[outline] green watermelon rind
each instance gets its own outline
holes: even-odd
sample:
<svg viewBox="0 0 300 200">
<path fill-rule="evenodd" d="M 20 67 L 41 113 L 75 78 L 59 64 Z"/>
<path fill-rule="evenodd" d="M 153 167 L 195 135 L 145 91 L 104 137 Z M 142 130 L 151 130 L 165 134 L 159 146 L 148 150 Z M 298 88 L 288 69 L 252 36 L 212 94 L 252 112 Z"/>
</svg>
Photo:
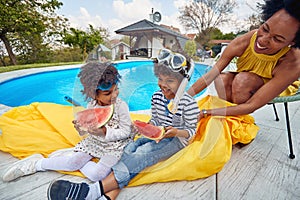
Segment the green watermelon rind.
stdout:
<svg viewBox="0 0 300 200">
<path fill-rule="evenodd" d="M 138 133 L 143 137 L 153 140 L 159 140 L 163 138 L 165 134 L 165 130 L 163 126 L 156 126 L 154 127 L 159 127 L 161 131 L 161 133 L 159 137 L 151 137 L 147 136 L 140 132 Z M 135 120 L 134 123 L 136 125 L 135 121 L 136 123 L 136 121 L 141 122 L 143 122 L 139 120 Z M 143 123 L 145 123 L 144 121 Z M 154 126 L 153 124 L 152 126 Z"/>
<path fill-rule="evenodd" d="M 109 116 L 105 119 L 107 120 L 105 120 L 101 123 L 98 122 L 99 118 L 96 114 L 95 114 L 97 119 L 97 128 L 101 128 L 102 127 L 108 123 L 112 117 L 114 112 L 114 104 L 111 104 L 111 105 L 104 108 L 105 109 L 110 108 L 110 111 L 107 116 Z M 102 108 L 94 108 L 90 109 L 86 109 L 77 113 L 76 114 L 76 120 L 78 120 L 78 115 L 81 115 L 88 110 L 94 110 L 94 112 L 97 113 L 96 111 Z M 88 131 L 88 127 L 84 127 L 86 126 L 81 124 L 80 123 L 79 121 L 80 127 L 80 129 L 83 131 Z M 101 117 L 103 117 L 102 115 Z"/>
<path fill-rule="evenodd" d="M 109 117 L 105 120 L 107 121 L 103 121 L 103 123 L 99 125 L 98 124 L 98 128 L 100 128 L 108 123 L 111 119 L 113 115 L 114 111 L 114 104 L 112 104 L 108 107 L 111 107 L 111 112 L 109 113 Z"/>
</svg>

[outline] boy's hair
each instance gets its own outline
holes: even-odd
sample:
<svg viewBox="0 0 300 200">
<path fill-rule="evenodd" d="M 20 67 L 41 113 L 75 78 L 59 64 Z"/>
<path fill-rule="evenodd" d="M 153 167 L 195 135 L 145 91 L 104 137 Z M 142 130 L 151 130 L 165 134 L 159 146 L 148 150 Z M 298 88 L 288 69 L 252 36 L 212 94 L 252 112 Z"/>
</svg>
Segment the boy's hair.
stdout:
<svg viewBox="0 0 300 200">
<path fill-rule="evenodd" d="M 102 85 L 103 84 L 110 84 L 112 85 L 119 82 L 121 77 L 118 72 L 118 71 L 114 66 L 112 63 L 108 62 L 104 63 L 96 62 L 90 62 L 82 66 L 78 75 L 80 81 L 83 86 L 83 90 L 81 90 L 82 94 L 85 96 L 85 100 L 90 99 L 95 99 L 97 90 L 98 90 L 98 86 Z"/>
<path fill-rule="evenodd" d="M 154 63 L 154 73 L 157 78 L 160 75 L 165 75 L 170 76 L 176 78 L 180 83 L 182 80 L 186 75 L 190 69 L 190 63 L 187 59 L 187 65 L 185 70 L 180 70 L 179 72 L 175 72 L 164 62 L 159 63 L 155 62 Z"/>
<path fill-rule="evenodd" d="M 263 5 L 261 5 L 262 11 L 262 18 L 265 22 L 266 21 L 278 11 L 282 9 L 285 9 L 289 14 L 300 22 L 300 1 L 298 0 L 265 0 L 265 4 Z M 293 47 L 298 48 L 300 48 L 300 25 L 294 39 L 295 45 L 294 43 Z"/>
</svg>

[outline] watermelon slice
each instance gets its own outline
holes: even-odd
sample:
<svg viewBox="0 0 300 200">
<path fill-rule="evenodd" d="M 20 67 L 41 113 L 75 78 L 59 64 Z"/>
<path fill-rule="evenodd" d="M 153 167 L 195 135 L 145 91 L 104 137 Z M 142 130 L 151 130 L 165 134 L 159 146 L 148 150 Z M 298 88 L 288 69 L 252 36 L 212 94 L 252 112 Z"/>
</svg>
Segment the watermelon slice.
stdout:
<svg viewBox="0 0 300 200">
<path fill-rule="evenodd" d="M 112 103 L 112 105 L 99 108 L 88 109 L 82 110 L 84 111 L 77 112 L 75 117 L 77 121 L 77 122 L 80 126 L 80 127 L 83 131 L 87 131 L 90 127 L 95 127 L 100 128 L 106 124 L 111 118 L 113 114 L 114 110 L 114 106 Z"/>
<path fill-rule="evenodd" d="M 134 123 L 135 127 L 137 128 L 139 133 L 145 137 L 153 140 L 157 140 L 161 139 L 164 135 L 165 131 L 163 126 L 155 126 L 151 124 L 137 120 L 135 120 Z"/>
</svg>

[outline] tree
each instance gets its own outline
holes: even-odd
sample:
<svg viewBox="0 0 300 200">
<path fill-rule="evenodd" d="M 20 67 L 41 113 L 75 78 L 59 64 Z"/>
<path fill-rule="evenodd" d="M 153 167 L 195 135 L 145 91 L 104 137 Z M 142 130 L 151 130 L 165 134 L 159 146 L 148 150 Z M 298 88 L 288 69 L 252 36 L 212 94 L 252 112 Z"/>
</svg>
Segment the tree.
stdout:
<svg viewBox="0 0 300 200">
<path fill-rule="evenodd" d="M 195 55 L 196 51 L 196 44 L 194 40 L 190 40 L 188 41 L 187 41 L 185 45 L 184 50 L 187 54 L 189 57 L 193 57 Z"/>
<path fill-rule="evenodd" d="M 235 0 L 196 0 L 189 3 L 180 9 L 180 14 L 179 19 L 182 25 L 188 29 L 194 30 L 198 30 L 198 38 L 202 38 L 202 44 L 210 40 L 210 33 L 212 29 L 228 21 L 229 19 L 229 13 L 232 13 L 233 9 L 236 5 Z"/>
<path fill-rule="evenodd" d="M 251 17 L 250 15 L 248 19 L 250 26 L 249 30 L 250 29 L 251 30 L 259 28 L 260 25 L 264 23 L 263 22 L 261 18 L 261 14 L 259 13 L 255 13 L 251 15 Z"/>
<path fill-rule="evenodd" d="M 258 2 L 256 5 L 256 7 L 251 6 L 247 1 L 246 4 L 253 12 L 253 14 L 249 16 L 247 20 L 245 20 L 245 25 L 243 25 L 243 29 L 239 30 L 239 32 L 244 33 L 248 32 L 250 30 L 257 29 L 263 22 L 262 20 L 260 11 L 261 11 L 262 4 Z M 246 29 L 244 28 L 247 27 Z"/>
<path fill-rule="evenodd" d="M 89 27 L 87 31 L 80 30 L 78 29 L 72 28 L 71 27 L 69 31 L 65 30 L 63 37 L 63 42 L 68 45 L 72 47 L 78 47 L 82 50 L 83 58 L 84 59 L 86 58 L 87 54 L 91 52 L 97 45 L 102 44 L 104 43 L 105 39 L 109 37 L 107 29 L 101 28 L 95 28 L 91 25 L 89 25 Z"/>
<path fill-rule="evenodd" d="M 224 34 L 222 33 L 220 29 L 216 28 L 212 28 L 211 31 L 211 39 L 216 40 L 233 40 L 236 36 L 237 35 L 232 32 Z"/>
<path fill-rule="evenodd" d="M 54 11 L 59 8 L 64 4 L 56 0 L 41 0 L 37 1 L 29 0 L 0 0 L 0 39 L 4 44 L 7 52 L 10 58 L 12 64 L 17 65 L 17 60 L 14 51 L 19 51 L 17 52 L 24 50 L 22 46 L 35 51 L 39 51 L 39 49 L 31 48 L 30 44 L 34 43 L 35 46 L 39 46 L 43 42 L 45 38 L 54 34 L 57 34 L 62 25 L 65 25 L 67 19 L 61 17 L 56 15 Z M 35 44 L 38 42 L 40 44 Z"/>
</svg>

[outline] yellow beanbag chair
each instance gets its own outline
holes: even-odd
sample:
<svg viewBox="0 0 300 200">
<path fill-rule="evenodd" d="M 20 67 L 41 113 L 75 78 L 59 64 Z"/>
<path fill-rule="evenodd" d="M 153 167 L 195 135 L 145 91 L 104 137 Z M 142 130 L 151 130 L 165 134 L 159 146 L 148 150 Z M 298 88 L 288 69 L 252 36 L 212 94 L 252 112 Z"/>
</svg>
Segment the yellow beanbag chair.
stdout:
<svg viewBox="0 0 300 200">
<path fill-rule="evenodd" d="M 197 133 L 190 145 L 168 159 L 144 170 L 139 174 L 130 182 L 129 186 L 132 186 L 157 182 L 163 182 L 179 180 L 192 180 L 207 177 L 220 171 L 226 162 L 230 159 L 232 144 L 239 142 L 248 143 L 254 139 L 257 133 L 258 129 L 250 115 L 245 116 L 227 117 L 219 117 L 215 116 L 202 119 L 198 125 Z M 82 139 L 75 130 L 72 123 L 74 110 L 72 106 L 66 106 L 49 103 L 34 103 L 27 106 L 22 106 L 14 108 L 0 116 L 0 128 L 3 132 L 0 136 L 0 150 L 11 154 L 16 157 L 21 159 L 36 153 L 40 153 L 46 157 L 54 151 L 61 149 L 73 147 Z M 216 97 L 208 96 L 198 102 L 200 109 L 206 109 L 233 105 Z M 131 113 L 132 120 L 148 121 L 151 117 L 148 115 Z M 81 172 L 68 172 L 66 173 L 82 176 Z"/>
<path fill-rule="evenodd" d="M 158 182 L 164 182 L 180 180 L 191 180 L 208 177 L 220 171 L 231 156 L 232 143 L 233 144 L 240 142 L 246 144 L 251 142 L 255 137 L 259 128 L 254 123 L 254 119 L 249 114 L 244 116 L 228 116 L 224 117 L 214 116 L 209 116 L 206 118 L 202 118 L 199 122 L 196 135 L 191 144 L 168 159 L 144 170 L 130 181 L 129 186 L 133 186 Z M 234 105 L 211 95 L 199 100 L 198 104 L 200 109 L 209 109 Z"/>
</svg>

